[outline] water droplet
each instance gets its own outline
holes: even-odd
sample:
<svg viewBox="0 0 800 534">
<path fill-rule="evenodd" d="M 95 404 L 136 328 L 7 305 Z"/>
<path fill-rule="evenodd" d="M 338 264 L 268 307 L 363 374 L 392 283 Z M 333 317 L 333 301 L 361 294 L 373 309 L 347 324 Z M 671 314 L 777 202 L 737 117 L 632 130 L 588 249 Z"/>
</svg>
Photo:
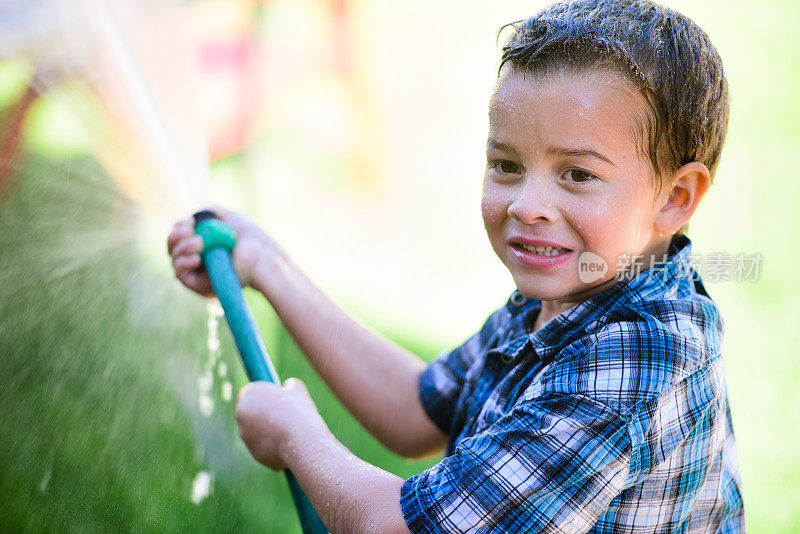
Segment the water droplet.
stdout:
<svg viewBox="0 0 800 534">
<path fill-rule="evenodd" d="M 222 388 L 222 395 L 223 399 L 227 402 L 230 402 L 232 398 L 232 384 L 227 381 L 223 383 Z"/>
<path fill-rule="evenodd" d="M 45 473 L 40 483 L 38 488 L 40 493 L 45 493 L 49 484 L 52 474 L 52 465 Z"/>
<path fill-rule="evenodd" d="M 205 394 L 201 394 L 199 398 L 199 408 L 202 415 L 206 417 L 210 417 L 213 411 L 214 405 L 214 401 L 209 395 Z"/>
<path fill-rule="evenodd" d="M 194 504 L 198 505 L 209 496 L 211 489 L 211 475 L 206 471 L 200 471 L 195 477 L 192 484 L 192 492 L 191 499 Z"/>
<path fill-rule="evenodd" d="M 213 299 L 208 302 L 207 307 L 209 313 L 212 318 L 214 317 L 219 318 L 223 316 L 224 312 L 218 300 Z"/>
<path fill-rule="evenodd" d="M 209 371 L 205 371 L 198 379 L 198 389 L 201 395 L 208 393 L 211 389 L 213 385 L 213 374 Z"/>
</svg>

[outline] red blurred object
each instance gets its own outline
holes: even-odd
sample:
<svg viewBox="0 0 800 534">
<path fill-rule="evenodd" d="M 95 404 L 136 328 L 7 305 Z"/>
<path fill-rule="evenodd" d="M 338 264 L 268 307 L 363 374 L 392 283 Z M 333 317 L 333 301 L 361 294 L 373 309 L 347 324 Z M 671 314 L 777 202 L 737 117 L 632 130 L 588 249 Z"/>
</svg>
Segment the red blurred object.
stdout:
<svg viewBox="0 0 800 534">
<path fill-rule="evenodd" d="M 240 2 L 207 3 L 196 12 L 200 25 L 200 39 L 198 51 L 206 110 L 208 119 L 209 155 L 211 161 L 240 151 L 246 147 L 251 138 L 259 115 L 261 86 L 261 74 L 258 68 L 260 19 L 264 8 L 263 1 L 245 0 Z M 229 21 L 227 25 L 214 19 L 220 9 L 225 9 L 234 14 L 232 23 L 224 16 L 219 18 Z"/>
<path fill-rule="evenodd" d="M 241 150 L 245 147 L 251 138 L 257 117 L 256 109 L 259 85 L 257 74 L 254 68 L 252 42 L 245 37 L 233 42 L 214 42 L 201 45 L 199 52 L 203 74 L 211 78 L 222 76 L 236 79 L 233 98 L 230 102 L 218 104 L 227 107 L 228 113 L 220 115 L 216 114 L 209 127 L 209 156 L 212 161 Z"/>
<path fill-rule="evenodd" d="M 0 196 L 7 194 L 13 186 L 15 173 L 22 145 L 22 128 L 25 116 L 32 105 L 40 95 L 33 86 L 29 85 L 19 100 L 6 111 L 0 125 Z"/>
</svg>

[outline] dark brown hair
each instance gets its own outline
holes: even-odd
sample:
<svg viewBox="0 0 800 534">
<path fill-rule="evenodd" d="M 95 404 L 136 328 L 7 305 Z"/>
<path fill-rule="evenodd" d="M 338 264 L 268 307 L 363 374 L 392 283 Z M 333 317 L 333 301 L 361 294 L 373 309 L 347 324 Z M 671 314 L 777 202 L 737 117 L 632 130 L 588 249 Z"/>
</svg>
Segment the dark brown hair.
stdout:
<svg viewBox="0 0 800 534">
<path fill-rule="evenodd" d="M 696 161 L 704 164 L 714 176 L 726 135 L 729 114 L 728 89 L 720 56 L 705 32 L 686 16 L 647 0 L 579 0 L 556 3 L 529 19 L 504 26 L 513 28 L 513 32 L 504 45 L 501 66 L 509 65 L 524 72 L 543 74 L 566 69 L 580 72 L 588 70 L 608 70 L 622 73 L 647 100 L 648 116 L 640 126 L 641 148 L 658 176 L 665 177 L 687 163 Z"/>
</svg>

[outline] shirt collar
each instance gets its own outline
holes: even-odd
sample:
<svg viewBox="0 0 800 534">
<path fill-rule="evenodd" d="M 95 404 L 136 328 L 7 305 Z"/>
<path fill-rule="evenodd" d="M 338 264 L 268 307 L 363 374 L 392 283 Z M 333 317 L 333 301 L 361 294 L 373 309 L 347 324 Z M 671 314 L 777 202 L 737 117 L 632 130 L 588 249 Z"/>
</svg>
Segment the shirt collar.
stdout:
<svg viewBox="0 0 800 534">
<path fill-rule="evenodd" d="M 705 293 L 698 275 L 690 265 L 691 241 L 684 235 L 675 235 L 671 243 L 666 259 L 631 277 L 622 279 L 614 285 L 590 297 L 558 315 L 538 331 L 531 333 L 532 323 L 541 307 L 541 301 L 527 297 L 517 290 L 512 293 L 505 306 L 510 315 L 509 328 L 503 337 L 505 341 L 499 349 L 509 358 L 516 358 L 523 352 L 523 348 L 530 343 L 537 356 L 542 359 L 553 359 L 560 349 L 585 333 L 594 329 L 597 320 L 615 310 L 639 301 L 676 297 L 680 293 L 693 290 L 690 284 Z"/>
</svg>

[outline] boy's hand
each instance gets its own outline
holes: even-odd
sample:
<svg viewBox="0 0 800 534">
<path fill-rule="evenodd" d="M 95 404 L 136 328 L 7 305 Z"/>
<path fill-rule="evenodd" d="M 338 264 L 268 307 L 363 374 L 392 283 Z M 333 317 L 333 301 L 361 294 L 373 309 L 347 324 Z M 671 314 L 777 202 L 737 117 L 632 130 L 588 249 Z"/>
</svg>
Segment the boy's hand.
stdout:
<svg viewBox="0 0 800 534">
<path fill-rule="evenodd" d="M 277 472 L 285 468 L 284 454 L 292 436 L 298 436 L 315 427 L 327 429 L 304 385 L 299 379 L 288 378 L 283 387 L 267 382 L 253 382 L 243 388 L 238 395 L 235 414 L 240 426 L 240 436 L 255 459 Z"/>
<path fill-rule="evenodd" d="M 219 208 L 213 208 L 219 219 L 231 226 L 237 234 L 237 240 L 232 255 L 234 266 L 242 286 L 252 286 L 256 267 L 260 264 L 280 258 L 285 258 L 285 254 L 276 243 L 252 222 L 240 214 Z M 213 289 L 207 274 L 202 268 L 200 255 L 203 245 L 202 237 L 196 236 L 192 217 L 176 223 L 167 240 L 168 247 L 176 277 L 188 288 L 204 296 L 213 296 Z"/>
<path fill-rule="evenodd" d="M 240 435 L 255 459 L 275 471 L 290 468 L 324 523 L 331 532 L 352 532 L 409 533 L 400 505 L 401 488 L 404 482 L 402 478 L 371 465 L 356 457 L 332 435 L 320 416 L 303 383 L 291 377 L 282 387 L 266 382 L 253 382 L 243 388 L 237 397 L 236 417 L 240 425 Z"/>
</svg>

